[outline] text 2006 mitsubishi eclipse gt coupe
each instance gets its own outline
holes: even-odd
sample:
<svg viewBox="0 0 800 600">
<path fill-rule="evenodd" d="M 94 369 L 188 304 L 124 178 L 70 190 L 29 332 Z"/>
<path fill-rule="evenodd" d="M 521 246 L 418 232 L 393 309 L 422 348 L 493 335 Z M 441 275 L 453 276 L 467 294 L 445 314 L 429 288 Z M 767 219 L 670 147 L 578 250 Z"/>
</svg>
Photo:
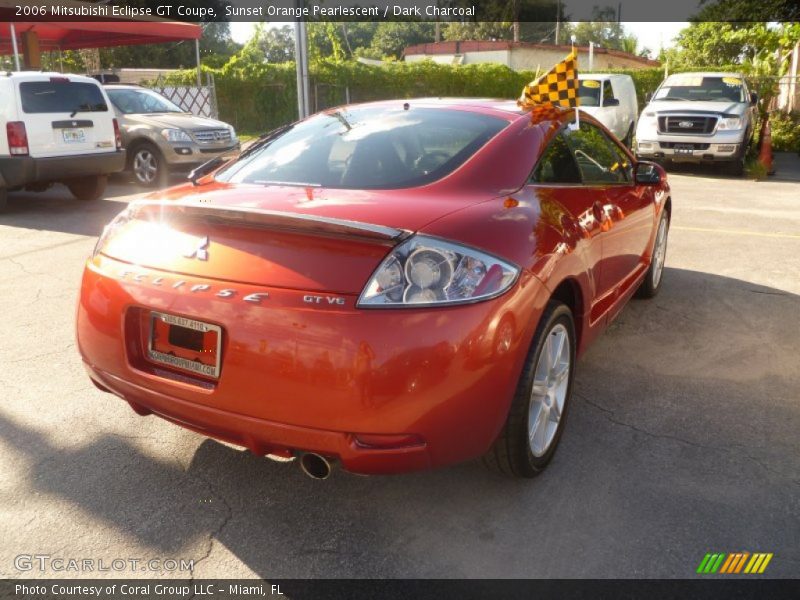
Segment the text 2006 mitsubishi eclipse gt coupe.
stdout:
<svg viewBox="0 0 800 600">
<path fill-rule="evenodd" d="M 268 135 L 234 161 L 191 182 L 130 205 L 107 226 L 85 268 L 77 317 L 77 336 L 88 373 L 98 387 L 124 398 L 139 415 L 154 414 L 203 434 L 246 447 L 258 455 L 296 456 L 306 473 L 323 479 L 334 463 L 356 473 L 394 473 L 441 466 L 483 455 L 487 463 L 513 476 L 533 477 L 549 463 L 561 435 L 569 407 L 576 359 L 633 295 L 654 296 L 661 283 L 671 206 L 669 187 L 660 166 L 638 161 L 592 117 L 554 108 L 522 112 L 510 101 L 420 100 L 350 106 L 322 113 Z"/>
</svg>

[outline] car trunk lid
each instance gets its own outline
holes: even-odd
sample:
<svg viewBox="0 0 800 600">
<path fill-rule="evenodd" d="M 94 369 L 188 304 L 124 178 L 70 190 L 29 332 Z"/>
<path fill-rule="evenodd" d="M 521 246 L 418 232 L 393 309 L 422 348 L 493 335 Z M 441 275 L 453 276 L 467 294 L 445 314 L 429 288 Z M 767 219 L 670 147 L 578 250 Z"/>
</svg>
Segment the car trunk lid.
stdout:
<svg viewBox="0 0 800 600">
<path fill-rule="evenodd" d="M 223 184 L 212 184 L 192 194 L 174 192 L 172 198 L 153 197 L 136 204 L 128 218 L 101 245 L 103 254 L 133 264 L 179 274 L 235 282 L 303 290 L 359 294 L 375 268 L 394 245 L 427 223 L 464 206 L 453 199 L 420 199 L 412 203 L 402 191 L 366 192 L 280 186 L 237 186 L 235 195 Z"/>
</svg>

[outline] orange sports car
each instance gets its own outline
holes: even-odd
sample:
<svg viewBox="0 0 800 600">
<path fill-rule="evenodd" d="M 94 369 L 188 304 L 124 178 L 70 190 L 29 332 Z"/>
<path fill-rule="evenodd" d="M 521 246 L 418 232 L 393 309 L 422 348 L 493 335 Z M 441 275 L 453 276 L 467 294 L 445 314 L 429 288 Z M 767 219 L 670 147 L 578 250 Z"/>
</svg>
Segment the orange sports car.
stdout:
<svg viewBox="0 0 800 600">
<path fill-rule="evenodd" d="M 190 182 L 132 203 L 106 227 L 85 267 L 77 316 L 77 339 L 87 371 L 97 387 L 121 397 L 140 415 L 154 414 L 194 431 L 248 448 L 255 454 L 297 459 L 306 474 L 325 479 L 336 463 L 354 473 L 393 473 L 436 467 L 483 456 L 488 464 L 515 476 L 534 477 L 550 462 L 566 423 L 576 360 L 634 294 L 651 298 L 661 285 L 671 208 L 670 189 L 660 166 L 639 161 L 595 119 L 571 110 L 547 109 L 524 112 L 511 102 L 460 99 L 380 102 L 332 109 L 267 134 L 231 162 L 214 161 L 192 174 Z"/>
</svg>

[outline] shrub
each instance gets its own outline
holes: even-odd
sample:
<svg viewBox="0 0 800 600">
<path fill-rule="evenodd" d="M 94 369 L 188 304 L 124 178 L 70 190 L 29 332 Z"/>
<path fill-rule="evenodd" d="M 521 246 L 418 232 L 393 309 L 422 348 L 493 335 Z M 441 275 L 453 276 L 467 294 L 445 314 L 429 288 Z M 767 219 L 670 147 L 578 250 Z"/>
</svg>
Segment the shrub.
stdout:
<svg viewBox="0 0 800 600">
<path fill-rule="evenodd" d="M 800 152 L 800 112 L 786 113 L 776 112 L 770 114 L 770 119 L 772 143 L 773 151 Z"/>
</svg>

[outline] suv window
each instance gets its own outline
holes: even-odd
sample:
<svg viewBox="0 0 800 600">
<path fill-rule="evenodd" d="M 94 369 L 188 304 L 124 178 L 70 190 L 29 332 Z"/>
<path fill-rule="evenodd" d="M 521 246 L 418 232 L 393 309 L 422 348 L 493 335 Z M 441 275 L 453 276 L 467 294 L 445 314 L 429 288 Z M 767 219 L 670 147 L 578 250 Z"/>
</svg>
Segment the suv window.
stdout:
<svg viewBox="0 0 800 600">
<path fill-rule="evenodd" d="M 579 88 L 578 93 L 580 106 L 600 106 L 601 88 L 601 80 L 585 79 L 581 79 L 579 82 Z"/>
<path fill-rule="evenodd" d="M 175 112 L 178 113 L 184 113 L 185 111 L 175 104 L 163 96 L 150 90 L 142 89 L 115 89 L 107 88 L 106 91 L 113 105 L 123 114 L 149 114 Z"/>
<path fill-rule="evenodd" d="M 574 158 L 562 134 L 559 133 L 551 142 L 534 170 L 532 181 L 536 183 L 556 183 L 565 184 L 581 182 L 581 176 Z"/>
<path fill-rule="evenodd" d="M 595 126 L 586 122 L 581 122 L 579 130 L 573 131 L 565 128 L 564 133 L 568 145 L 574 154 L 584 183 L 590 184 L 603 183 L 627 183 L 631 177 L 631 164 L 626 154 L 603 132 Z"/>
<path fill-rule="evenodd" d="M 21 82 L 19 86 L 23 112 L 28 113 L 108 112 L 108 107 L 99 86 L 91 83 L 53 80 L 49 81 Z"/>
<path fill-rule="evenodd" d="M 218 174 L 218 180 L 236 183 L 275 183 L 320 186 L 345 189 L 393 189 L 423 185 L 439 179 L 454 171 L 508 124 L 507 120 L 472 112 L 432 108 L 391 109 L 370 107 L 339 110 L 320 114 L 294 126 L 252 154 L 247 155 Z"/>
</svg>

